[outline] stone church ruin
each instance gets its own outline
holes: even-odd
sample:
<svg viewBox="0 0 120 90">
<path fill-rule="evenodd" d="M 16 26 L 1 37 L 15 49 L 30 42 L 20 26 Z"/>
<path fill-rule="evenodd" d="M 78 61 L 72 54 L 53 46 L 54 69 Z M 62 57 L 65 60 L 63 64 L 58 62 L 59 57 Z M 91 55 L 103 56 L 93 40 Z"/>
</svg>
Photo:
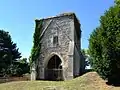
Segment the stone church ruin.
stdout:
<svg viewBox="0 0 120 90">
<path fill-rule="evenodd" d="M 45 19 L 35 20 L 36 26 L 35 28 L 39 29 L 39 24 L 40 20 L 42 20 L 43 21 L 42 26 L 40 37 L 40 47 L 41 45 L 40 53 L 38 58 L 33 64 L 31 68 L 31 80 L 35 80 L 39 79 L 46 80 L 69 80 L 80 75 L 84 70 L 85 66 L 83 57 L 80 51 L 81 51 L 81 33 L 80 24 L 75 14 L 73 13 L 64 13 L 57 16 L 46 18 Z"/>
</svg>

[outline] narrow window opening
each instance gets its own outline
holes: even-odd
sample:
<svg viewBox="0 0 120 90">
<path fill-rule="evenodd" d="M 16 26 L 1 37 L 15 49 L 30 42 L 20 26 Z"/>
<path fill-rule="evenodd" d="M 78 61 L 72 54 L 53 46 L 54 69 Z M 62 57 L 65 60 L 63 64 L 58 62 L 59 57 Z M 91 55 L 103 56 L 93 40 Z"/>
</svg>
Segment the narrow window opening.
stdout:
<svg viewBox="0 0 120 90">
<path fill-rule="evenodd" d="M 58 45 L 58 36 L 54 36 L 53 39 L 53 45 Z"/>
</svg>

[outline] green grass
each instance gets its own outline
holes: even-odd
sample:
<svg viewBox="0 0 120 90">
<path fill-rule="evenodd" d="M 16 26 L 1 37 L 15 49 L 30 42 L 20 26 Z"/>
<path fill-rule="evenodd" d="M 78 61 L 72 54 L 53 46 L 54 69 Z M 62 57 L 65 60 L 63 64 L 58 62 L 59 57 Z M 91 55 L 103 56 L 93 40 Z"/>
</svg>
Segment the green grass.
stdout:
<svg viewBox="0 0 120 90">
<path fill-rule="evenodd" d="M 115 88 L 111 86 L 107 86 L 105 83 L 105 81 L 101 79 L 97 73 L 93 72 L 90 72 L 84 75 L 79 77 L 72 80 L 66 81 L 17 81 L 6 83 L 4 83 L 0 84 L 0 90 L 112 90 L 110 89 L 114 90 L 112 89 L 116 90 L 120 90 L 120 88 Z"/>
</svg>

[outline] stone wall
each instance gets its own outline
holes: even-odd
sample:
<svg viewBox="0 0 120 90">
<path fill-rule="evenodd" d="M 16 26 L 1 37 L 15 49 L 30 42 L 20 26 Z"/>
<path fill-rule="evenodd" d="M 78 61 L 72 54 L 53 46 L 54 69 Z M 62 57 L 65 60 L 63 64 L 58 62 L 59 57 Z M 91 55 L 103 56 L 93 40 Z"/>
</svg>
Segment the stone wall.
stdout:
<svg viewBox="0 0 120 90">
<path fill-rule="evenodd" d="M 48 19 L 43 20 L 43 30 L 42 30 L 44 33 L 42 37 L 40 42 L 41 44 L 41 50 L 39 60 L 40 61 L 39 66 L 41 70 L 40 69 L 41 73 L 40 73 L 41 75 L 39 76 L 44 78 L 42 73 L 44 73 L 44 70 L 41 68 L 44 68 L 45 69 L 48 62 L 48 58 L 53 52 L 58 54 L 58 55 L 62 57 L 63 61 L 62 60 L 62 65 L 64 69 L 65 73 L 64 72 L 64 77 L 66 78 L 70 75 L 66 72 L 69 72 L 68 69 L 69 68 L 68 63 L 69 58 L 68 53 L 69 46 L 69 42 L 73 40 L 72 32 L 74 31 L 73 28 L 74 27 L 73 16 L 64 16 L 60 17 Z M 58 36 L 58 44 L 56 45 L 53 44 L 53 38 L 56 36 Z M 44 30 L 45 29 L 47 30 Z"/>
<path fill-rule="evenodd" d="M 75 14 L 71 13 L 73 14 L 66 15 L 62 14 L 62 15 L 50 18 L 43 19 L 43 24 L 40 37 L 41 39 L 40 43 L 41 45 L 41 50 L 39 58 L 36 62 L 36 73 L 37 79 L 45 79 L 45 71 L 47 67 L 48 62 L 52 56 L 56 55 L 61 59 L 62 63 L 61 63 L 63 71 L 63 76 L 64 80 L 72 79 L 74 76 L 78 76 L 79 74 L 81 61 L 80 60 L 80 55 L 79 53 L 81 44 L 80 41 L 81 36 L 80 33 L 80 25 L 75 15 Z M 36 25 L 39 30 L 39 20 L 37 20 Z M 58 42 L 57 43 L 56 45 L 55 37 Z"/>
<path fill-rule="evenodd" d="M 73 56 L 74 60 L 74 63 L 73 68 L 74 66 L 73 70 L 74 69 L 73 71 L 74 77 L 79 76 L 80 72 L 80 68 L 81 66 L 80 65 L 81 61 L 80 57 L 80 53 L 81 47 L 80 49 L 81 45 L 80 47 L 81 41 L 80 43 L 81 36 L 80 38 L 81 34 L 80 25 L 76 18 L 74 20 L 74 27 L 75 25 L 74 30 L 74 58 Z"/>
</svg>

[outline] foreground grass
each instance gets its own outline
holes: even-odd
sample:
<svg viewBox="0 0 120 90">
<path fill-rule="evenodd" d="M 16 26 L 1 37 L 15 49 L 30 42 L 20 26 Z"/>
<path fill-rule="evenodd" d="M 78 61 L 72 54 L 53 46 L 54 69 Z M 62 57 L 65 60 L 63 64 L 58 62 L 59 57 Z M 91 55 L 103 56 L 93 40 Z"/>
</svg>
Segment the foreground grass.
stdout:
<svg viewBox="0 0 120 90">
<path fill-rule="evenodd" d="M 120 87 L 107 86 L 105 83 L 105 81 L 101 79 L 97 73 L 95 72 L 90 72 L 80 77 L 76 78 L 72 80 L 66 81 L 17 81 L 13 82 L 5 83 L 0 84 L 0 90 L 120 90 Z"/>
</svg>

